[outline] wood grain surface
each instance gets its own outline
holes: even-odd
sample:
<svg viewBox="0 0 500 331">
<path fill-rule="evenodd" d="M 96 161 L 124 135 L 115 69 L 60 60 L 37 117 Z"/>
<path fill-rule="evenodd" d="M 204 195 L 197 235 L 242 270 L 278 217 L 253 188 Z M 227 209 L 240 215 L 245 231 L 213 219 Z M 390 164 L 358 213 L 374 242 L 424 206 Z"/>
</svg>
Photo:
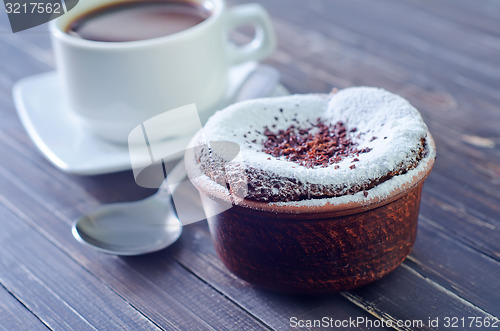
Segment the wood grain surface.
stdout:
<svg viewBox="0 0 500 331">
<path fill-rule="evenodd" d="M 347 325 L 346 329 L 387 329 L 368 326 L 381 321 L 422 320 L 422 325 L 399 326 L 403 330 L 425 330 L 444 329 L 446 317 L 487 319 L 500 316 L 500 2 L 496 0 L 308 0 L 259 0 L 271 14 L 279 39 L 279 48 L 266 62 L 281 71 L 283 84 L 293 93 L 328 92 L 333 87 L 370 85 L 382 87 L 406 97 L 420 110 L 436 141 L 438 155 L 435 167 L 423 188 L 417 239 L 411 254 L 402 265 L 382 280 L 358 289 L 333 295 L 308 297 L 277 294 L 254 288 L 230 273 L 216 256 L 205 221 L 187 226 L 178 242 L 168 249 L 142 257 L 126 258 L 104 255 L 82 247 L 71 236 L 70 227 L 73 220 L 103 203 L 137 200 L 154 192 L 136 185 L 131 172 L 88 177 L 65 174 L 46 161 L 28 137 L 18 118 L 11 94 L 13 85 L 21 78 L 53 70 L 55 65 L 46 25 L 12 35 L 3 6 L 0 12 L 0 329 L 53 330 L 226 330 L 291 329 L 290 319 L 313 320 L 327 317 L 336 320 L 363 318 L 366 322 L 357 328 Z M 252 32 L 243 29 L 235 38 L 243 38 Z M 249 1 L 228 0 L 232 6 Z M 428 321 L 440 318 L 438 328 Z"/>
</svg>

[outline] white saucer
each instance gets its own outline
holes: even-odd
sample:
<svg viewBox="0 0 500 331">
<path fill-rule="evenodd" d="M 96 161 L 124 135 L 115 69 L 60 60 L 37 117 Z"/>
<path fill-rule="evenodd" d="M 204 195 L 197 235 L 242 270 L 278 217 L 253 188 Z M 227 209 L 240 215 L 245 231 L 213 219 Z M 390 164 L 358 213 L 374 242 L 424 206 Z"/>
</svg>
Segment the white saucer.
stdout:
<svg viewBox="0 0 500 331">
<path fill-rule="evenodd" d="M 73 117 L 69 111 L 65 110 L 62 104 L 62 99 L 58 76 L 56 72 L 50 72 L 22 79 L 16 83 L 13 89 L 14 102 L 21 120 L 30 137 L 46 158 L 59 169 L 69 173 L 81 175 L 96 175 L 117 172 L 131 169 L 128 146 L 114 144 L 101 139 L 83 130 L 77 119 Z M 227 106 L 241 84 L 249 74 L 257 67 L 257 63 L 248 63 L 233 68 L 230 73 L 230 84 L 224 101 L 219 107 Z M 279 84 L 271 95 L 282 95 L 287 94 L 286 89 Z M 176 138 L 163 143 L 176 145 L 177 140 L 182 140 L 182 138 Z"/>
</svg>

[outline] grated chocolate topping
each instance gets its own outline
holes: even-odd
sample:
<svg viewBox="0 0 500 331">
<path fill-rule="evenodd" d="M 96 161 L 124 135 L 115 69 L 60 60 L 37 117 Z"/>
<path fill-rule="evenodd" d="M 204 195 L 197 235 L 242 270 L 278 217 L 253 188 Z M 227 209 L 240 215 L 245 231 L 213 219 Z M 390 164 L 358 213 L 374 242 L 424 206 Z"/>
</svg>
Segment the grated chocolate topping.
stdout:
<svg viewBox="0 0 500 331">
<path fill-rule="evenodd" d="M 308 128 L 299 128 L 294 125 L 290 125 L 286 130 L 279 130 L 275 133 L 266 126 L 263 134 L 268 138 L 263 143 L 264 147 L 262 151 L 275 157 L 282 157 L 287 160 L 308 168 L 312 168 L 317 166 L 324 167 L 341 162 L 345 158 L 370 152 L 372 148 L 357 148 L 358 144 L 352 140 L 351 132 L 357 132 L 356 128 L 350 131 L 348 131 L 343 122 L 339 121 L 334 124 L 324 124 L 319 117 L 315 125 Z M 356 157 L 354 161 L 360 161 Z"/>
</svg>

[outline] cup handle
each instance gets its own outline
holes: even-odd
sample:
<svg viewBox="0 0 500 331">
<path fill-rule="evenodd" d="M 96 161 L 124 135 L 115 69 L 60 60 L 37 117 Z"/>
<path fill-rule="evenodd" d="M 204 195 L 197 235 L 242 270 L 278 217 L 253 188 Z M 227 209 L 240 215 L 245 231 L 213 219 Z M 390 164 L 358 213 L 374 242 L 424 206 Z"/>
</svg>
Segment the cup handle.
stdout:
<svg viewBox="0 0 500 331">
<path fill-rule="evenodd" d="M 255 26 L 255 38 L 248 43 L 242 46 L 237 46 L 231 43 L 229 46 L 229 59 L 233 65 L 252 60 L 259 60 L 264 58 L 273 52 L 276 47 L 276 38 L 270 17 L 265 9 L 260 4 L 246 4 L 228 9 L 228 23 L 229 31 L 246 24 L 250 24 Z"/>
</svg>

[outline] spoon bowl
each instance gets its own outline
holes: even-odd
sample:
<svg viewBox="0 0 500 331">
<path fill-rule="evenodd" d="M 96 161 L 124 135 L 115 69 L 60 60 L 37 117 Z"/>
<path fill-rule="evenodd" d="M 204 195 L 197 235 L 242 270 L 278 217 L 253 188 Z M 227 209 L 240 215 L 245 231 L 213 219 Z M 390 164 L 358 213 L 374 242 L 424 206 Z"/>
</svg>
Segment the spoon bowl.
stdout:
<svg viewBox="0 0 500 331">
<path fill-rule="evenodd" d="M 102 206 L 91 214 L 83 216 L 75 222 L 72 228 L 73 236 L 81 243 L 102 252 L 110 254 L 128 256 L 145 254 L 157 251 L 167 247 L 174 243 L 181 235 L 182 227 L 169 200 L 160 199 L 155 195 L 142 201 L 111 204 Z"/>
</svg>

